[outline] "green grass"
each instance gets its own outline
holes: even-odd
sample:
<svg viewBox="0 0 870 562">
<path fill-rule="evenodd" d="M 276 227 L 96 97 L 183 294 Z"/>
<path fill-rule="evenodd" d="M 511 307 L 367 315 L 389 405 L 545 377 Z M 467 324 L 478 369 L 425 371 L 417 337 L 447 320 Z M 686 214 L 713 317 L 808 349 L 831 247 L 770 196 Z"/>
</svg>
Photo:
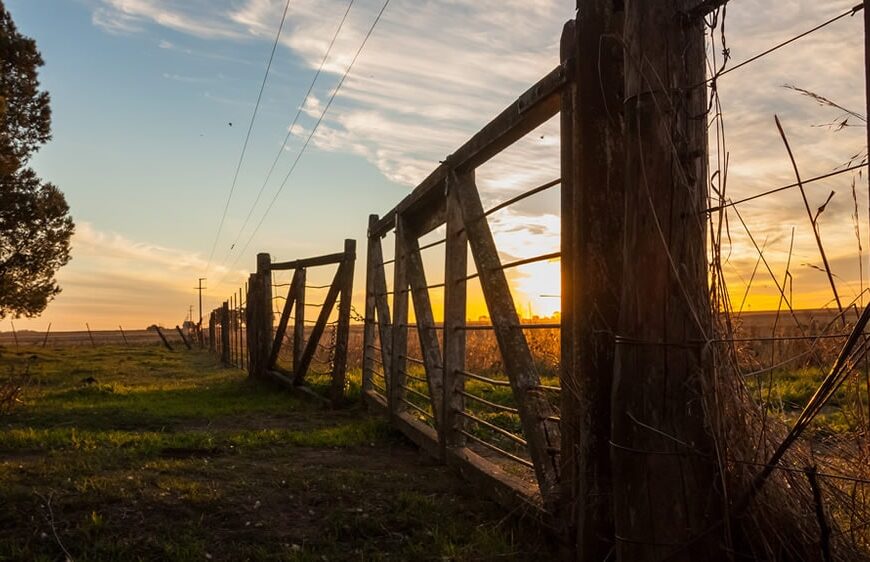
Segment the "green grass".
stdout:
<svg viewBox="0 0 870 562">
<path fill-rule="evenodd" d="M 76 560 L 536 560 L 554 556 L 536 530 L 525 526 L 485 499 L 474 496 L 450 470 L 426 461 L 387 428 L 386 423 L 353 407 L 331 412 L 268 383 L 250 383 L 240 371 L 218 367 L 214 358 L 200 352 L 169 352 L 157 347 L 102 347 L 49 350 L 0 350 L 0 381 L 29 364 L 33 377 L 18 408 L 0 420 L 0 560 L 63 560 L 62 544 Z"/>
</svg>

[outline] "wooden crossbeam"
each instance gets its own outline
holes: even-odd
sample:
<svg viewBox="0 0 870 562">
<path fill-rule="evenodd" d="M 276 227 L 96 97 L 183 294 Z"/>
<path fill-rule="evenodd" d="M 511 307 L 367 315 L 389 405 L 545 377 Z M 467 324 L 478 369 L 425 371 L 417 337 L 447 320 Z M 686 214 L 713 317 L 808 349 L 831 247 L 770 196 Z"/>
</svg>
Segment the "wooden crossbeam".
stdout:
<svg viewBox="0 0 870 562">
<path fill-rule="evenodd" d="M 437 337 L 433 312 L 417 237 L 406 231 L 404 241 L 408 280 L 413 301 L 424 366 L 426 372 L 431 406 L 435 415 L 436 425 L 440 432 L 442 407 L 438 400 L 443 394 L 443 370 L 441 348 Z"/>
<path fill-rule="evenodd" d="M 333 309 L 339 294 L 341 286 L 340 282 L 345 269 L 345 264 L 344 262 L 339 265 L 322 307 L 319 314 L 318 319 L 312 331 L 301 357 L 298 365 L 294 365 L 294 384 L 298 386 L 302 385 L 309 367 L 316 351 L 319 342 L 324 332 L 329 317 Z"/>
<path fill-rule="evenodd" d="M 305 270 L 296 270 L 292 278 L 282 313 L 275 335 L 271 350 L 271 354 L 267 366 L 268 369 L 273 369 L 279 356 L 289 321 L 290 315 L 294 306 L 295 300 L 298 293 L 298 287 L 300 280 L 300 272 Z"/>
<path fill-rule="evenodd" d="M 545 506 L 552 507 L 557 497 L 558 475 L 558 460 L 552 452 L 560 445 L 559 425 L 549 420 L 555 413 L 540 389 L 540 378 L 524 335 L 521 329 L 515 306 L 488 222 L 482 219 L 484 213 L 479 194 L 472 176 L 466 175 L 451 185 L 451 189 L 455 189 L 473 258 L 480 275 L 480 282 L 508 377 L 512 388 Z"/>
</svg>

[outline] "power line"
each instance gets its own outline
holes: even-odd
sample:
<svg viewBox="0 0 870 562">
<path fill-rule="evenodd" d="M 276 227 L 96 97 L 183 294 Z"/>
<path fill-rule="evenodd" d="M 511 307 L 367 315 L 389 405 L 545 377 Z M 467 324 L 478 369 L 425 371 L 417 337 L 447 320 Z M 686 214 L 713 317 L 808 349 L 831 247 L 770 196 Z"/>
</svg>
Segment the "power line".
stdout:
<svg viewBox="0 0 870 562">
<path fill-rule="evenodd" d="M 251 135 L 267 80 L 270 71 L 285 22 L 291 0 L 287 0 L 273 45 L 259 92 L 236 169 L 231 186 L 213 243 L 207 264 L 206 272 L 209 270 L 214 254 L 228 211 L 229 207 L 238 179 L 239 174 L 244 160 Z"/>
<path fill-rule="evenodd" d="M 259 230 L 277 200 L 313 138 L 350 72 L 383 15 L 391 0 L 385 0 L 383 5 L 339 82 L 329 99 L 307 139 L 281 184 L 266 209 L 257 225 L 242 249 L 228 269 L 232 269 L 247 249 Z"/>
<path fill-rule="evenodd" d="M 256 207 L 260 200 L 265 189 L 269 182 L 289 140 L 302 112 L 325 65 L 337 39 L 342 29 L 355 0 L 350 1 L 315 74 L 301 103 L 298 108 L 280 148 L 277 153 L 266 177 L 258 192 L 254 201 L 250 208 L 241 228 L 227 253 L 224 262 L 228 259 L 230 254 L 240 239 L 251 218 Z"/>
</svg>

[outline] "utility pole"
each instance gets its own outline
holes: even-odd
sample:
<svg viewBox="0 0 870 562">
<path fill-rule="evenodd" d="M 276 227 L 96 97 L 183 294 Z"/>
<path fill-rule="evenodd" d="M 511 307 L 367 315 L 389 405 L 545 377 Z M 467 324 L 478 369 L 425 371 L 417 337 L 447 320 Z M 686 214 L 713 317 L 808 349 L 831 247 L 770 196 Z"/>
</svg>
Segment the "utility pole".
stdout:
<svg viewBox="0 0 870 562">
<path fill-rule="evenodd" d="M 202 292 L 208 288 L 203 286 L 203 281 L 207 281 L 207 278 L 198 278 L 198 286 L 194 288 L 198 291 L 199 307 L 199 320 L 196 325 L 200 347 L 201 349 L 204 345 L 202 331 Z"/>
</svg>

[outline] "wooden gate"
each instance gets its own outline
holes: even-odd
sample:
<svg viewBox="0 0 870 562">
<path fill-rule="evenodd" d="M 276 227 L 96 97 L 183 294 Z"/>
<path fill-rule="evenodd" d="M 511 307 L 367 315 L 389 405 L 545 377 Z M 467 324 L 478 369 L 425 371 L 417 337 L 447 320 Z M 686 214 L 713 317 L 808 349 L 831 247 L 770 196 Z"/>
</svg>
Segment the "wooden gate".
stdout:
<svg viewBox="0 0 870 562">
<path fill-rule="evenodd" d="M 345 240 L 344 250 L 338 253 L 285 262 L 272 262 L 268 254 L 258 255 L 258 270 L 249 280 L 247 317 L 248 339 L 252 353 L 250 375 L 256 377 L 271 377 L 295 387 L 303 386 L 317 350 L 326 348 L 332 357 L 331 368 L 330 398 L 334 405 L 342 402 L 346 385 L 347 351 L 350 326 L 351 300 L 355 260 L 355 240 Z M 313 268 L 338 264 L 332 283 L 328 285 L 313 287 L 306 284 L 308 269 Z M 277 294 L 273 297 L 273 290 L 282 287 L 273 283 L 273 271 L 293 271 L 292 278 L 285 296 Z M 306 289 L 327 289 L 324 301 L 320 303 L 306 302 Z M 334 338 L 329 347 L 325 346 L 323 340 L 330 318 L 337 306 L 338 312 L 333 329 Z M 306 318 L 307 307 L 320 307 L 317 319 L 312 321 Z M 282 301 L 278 323 L 275 327 L 273 301 Z M 290 366 L 284 366 L 280 360 L 287 356 Z"/>
<path fill-rule="evenodd" d="M 557 67 L 450 157 L 400 203 L 382 218 L 372 215 L 369 222 L 364 346 L 364 399 L 371 406 L 388 413 L 396 426 L 423 448 L 486 485 L 499 496 L 513 502 L 518 498 L 525 502 L 540 494 L 544 508 L 553 508 L 558 495 L 560 430 L 558 414 L 548 395 L 559 391 L 558 387 L 543 385 L 526 338 L 530 329 L 558 330 L 558 322 L 539 325 L 521 323 L 504 270 L 543 261 L 559 260 L 559 251 L 506 263 L 501 261 L 487 217 L 524 199 L 561 184 L 558 179 L 532 189 L 485 211 L 475 181 L 475 169 L 557 114 L 567 76 L 564 67 Z M 506 378 L 482 375 L 466 369 L 466 339 L 469 331 L 492 330 L 497 341 Z M 467 284 L 476 279 L 480 284 L 491 322 L 485 325 L 466 322 Z M 424 266 L 421 251 L 444 245 L 444 279 L 434 282 Z M 444 323 L 436 324 L 429 291 L 444 290 Z M 505 388 L 512 400 L 494 400 L 469 387 L 488 389 Z M 485 412 L 506 416 L 518 425 L 513 430 L 487 419 Z M 415 329 L 419 338 L 420 358 L 409 354 L 409 328 Z M 385 261 L 382 240 L 387 234 L 394 234 L 394 257 Z M 445 238 L 421 245 L 420 239 L 440 227 L 447 231 Z M 387 266 L 392 266 L 392 289 L 388 288 Z M 516 464 L 530 472 L 529 476 L 517 475 Z M 409 306 L 414 308 L 415 321 L 409 324 Z"/>
</svg>

